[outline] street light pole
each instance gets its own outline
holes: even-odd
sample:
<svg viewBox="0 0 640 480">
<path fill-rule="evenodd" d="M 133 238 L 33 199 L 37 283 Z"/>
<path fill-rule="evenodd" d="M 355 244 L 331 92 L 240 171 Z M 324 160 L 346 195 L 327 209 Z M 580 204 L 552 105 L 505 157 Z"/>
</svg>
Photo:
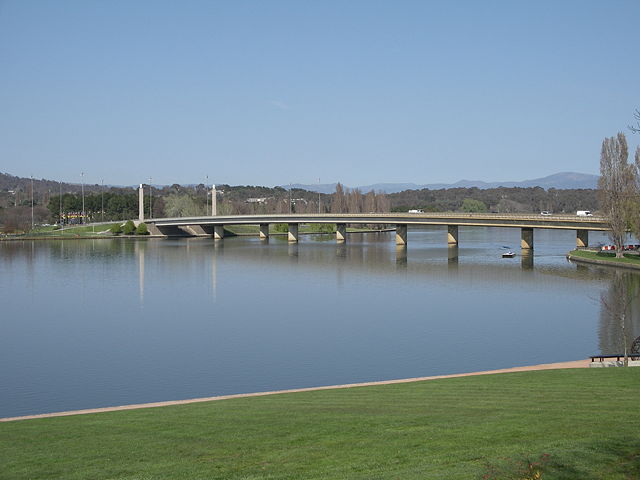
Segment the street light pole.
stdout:
<svg viewBox="0 0 640 480">
<path fill-rule="evenodd" d="M 101 222 L 104 222 L 104 181 L 105 180 L 101 179 Z"/>
<path fill-rule="evenodd" d="M 84 188 L 84 172 L 81 172 L 82 186 L 81 188 L 82 192 L 82 222 L 83 226 L 86 222 L 85 221 L 85 207 Z"/>
<path fill-rule="evenodd" d="M 60 180 L 59 185 L 59 211 L 60 209 L 59 218 L 59 224 L 62 225 L 63 221 L 62 199 L 62 183 Z"/>
<path fill-rule="evenodd" d="M 149 180 L 149 184 L 150 206 L 149 217 L 150 219 L 153 218 L 152 213 L 152 188 L 151 181 L 152 183 L 152 178 L 150 175 Z"/>
<path fill-rule="evenodd" d="M 289 214 L 293 213 L 292 212 L 292 192 L 291 194 L 292 189 L 292 185 L 290 182 L 289 197 Z"/>
<path fill-rule="evenodd" d="M 208 175 L 206 175 L 205 188 L 205 198 L 206 214 L 208 217 L 209 213 L 209 206 L 208 197 L 209 193 L 208 184 Z"/>
<path fill-rule="evenodd" d="M 321 203 L 320 186 L 320 176 L 318 179 L 318 186 L 319 184 L 318 193 L 318 214 L 322 213 L 321 212 Z"/>
</svg>

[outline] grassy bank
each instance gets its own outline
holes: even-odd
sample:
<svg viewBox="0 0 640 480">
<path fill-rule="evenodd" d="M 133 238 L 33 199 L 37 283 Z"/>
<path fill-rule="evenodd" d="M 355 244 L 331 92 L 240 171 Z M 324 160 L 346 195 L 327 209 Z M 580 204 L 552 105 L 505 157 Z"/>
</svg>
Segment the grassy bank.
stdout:
<svg viewBox="0 0 640 480">
<path fill-rule="evenodd" d="M 636 254 L 625 253 L 623 258 L 616 258 L 615 253 L 605 252 L 598 252 L 587 250 L 575 250 L 568 253 L 572 258 L 577 257 L 578 259 L 583 258 L 587 260 L 592 260 L 617 263 L 629 266 L 636 266 L 640 267 L 640 256 Z"/>
<path fill-rule="evenodd" d="M 0 478 L 25 479 L 347 479 L 393 478 L 412 479 L 534 478 L 534 470 L 540 470 L 542 479 L 628 479 L 640 476 L 640 439 L 636 433 L 640 420 L 637 398 L 640 387 L 640 368 L 617 368 L 526 372 L 369 387 L 288 394 L 120 412 L 0 423 Z M 528 460 L 542 465 L 529 467 Z"/>
<path fill-rule="evenodd" d="M 55 226 L 46 226 L 38 227 L 31 231 L 22 234 L 14 235 L 9 235 L 3 238 L 9 239 L 36 238 L 74 237 L 79 236 L 83 237 L 92 236 L 102 236 L 110 234 L 109 230 L 116 222 L 112 224 L 103 224 L 92 226 L 85 226 L 67 227 L 60 229 Z"/>
</svg>

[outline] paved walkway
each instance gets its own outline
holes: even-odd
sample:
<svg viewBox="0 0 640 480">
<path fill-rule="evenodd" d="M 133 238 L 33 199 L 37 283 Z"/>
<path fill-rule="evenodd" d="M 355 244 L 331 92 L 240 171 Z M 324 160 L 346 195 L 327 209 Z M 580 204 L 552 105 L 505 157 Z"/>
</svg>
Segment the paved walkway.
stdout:
<svg viewBox="0 0 640 480">
<path fill-rule="evenodd" d="M 574 361 L 508 368 L 504 369 L 455 374 L 413 378 L 351 384 L 284 390 L 230 395 L 201 398 L 119 406 L 60 412 L 14 417 L 0 418 L 0 422 L 76 415 L 148 408 L 188 404 L 229 399 L 262 396 L 286 393 L 292 393 L 336 389 L 404 383 L 449 378 L 492 374 L 541 370 L 576 368 L 589 368 L 590 359 Z"/>
</svg>

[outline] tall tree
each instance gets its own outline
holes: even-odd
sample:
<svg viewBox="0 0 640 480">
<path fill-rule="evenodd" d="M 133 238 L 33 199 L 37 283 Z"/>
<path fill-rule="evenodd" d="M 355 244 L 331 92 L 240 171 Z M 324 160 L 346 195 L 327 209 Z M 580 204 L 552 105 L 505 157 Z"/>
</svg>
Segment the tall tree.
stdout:
<svg viewBox="0 0 640 480">
<path fill-rule="evenodd" d="M 347 209 L 347 204 L 343 186 L 338 182 L 336 186 L 336 191 L 333 197 L 331 208 L 331 213 L 345 213 Z"/>
<path fill-rule="evenodd" d="M 619 132 L 616 137 L 604 138 L 602 145 L 600 164 L 600 176 L 598 184 L 598 198 L 601 209 L 608 220 L 610 237 L 616 248 L 616 257 L 622 258 L 623 254 L 623 247 L 627 231 L 632 219 L 632 212 L 636 200 L 638 188 L 637 181 L 638 176 L 636 166 L 628 164 L 628 149 L 625 135 Z"/>
<path fill-rule="evenodd" d="M 372 190 L 365 195 L 364 200 L 364 212 L 367 213 L 372 213 L 375 211 L 376 205 L 375 196 L 375 192 Z"/>
<path fill-rule="evenodd" d="M 359 189 L 355 188 L 348 193 L 347 198 L 347 213 L 361 213 L 363 209 L 363 198 L 361 193 Z"/>
</svg>

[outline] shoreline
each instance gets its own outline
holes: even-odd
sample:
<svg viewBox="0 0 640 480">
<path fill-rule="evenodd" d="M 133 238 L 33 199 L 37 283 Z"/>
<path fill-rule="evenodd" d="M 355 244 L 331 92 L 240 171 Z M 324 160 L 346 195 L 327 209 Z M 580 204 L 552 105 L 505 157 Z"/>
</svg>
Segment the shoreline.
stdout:
<svg viewBox="0 0 640 480">
<path fill-rule="evenodd" d="M 590 359 L 541 364 L 492 370 L 422 377 L 337 385 L 312 387 L 228 395 L 147 403 L 95 408 L 11 417 L 0 418 L 0 422 L 5 422 L 36 419 L 79 415 L 159 407 L 190 404 L 239 398 L 257 397 L 262 396 L 316 391 L 397 384 L 461 377 L 543 370 L 581 368 L 589 368 Z"/>
<path fill-rule="evenodd" d="M 598 265 L 608 267 L 620 268 L 624 268 L 634 270 L 640 270 L 640 265 L 636 265 L 629 263 L 620 262 L 601 259 L 595 259 L 582 257 L 569 253 L 565 256 L 569 261 L 579 263 L 585 263 L 593 265 Z"/>
</svg>

